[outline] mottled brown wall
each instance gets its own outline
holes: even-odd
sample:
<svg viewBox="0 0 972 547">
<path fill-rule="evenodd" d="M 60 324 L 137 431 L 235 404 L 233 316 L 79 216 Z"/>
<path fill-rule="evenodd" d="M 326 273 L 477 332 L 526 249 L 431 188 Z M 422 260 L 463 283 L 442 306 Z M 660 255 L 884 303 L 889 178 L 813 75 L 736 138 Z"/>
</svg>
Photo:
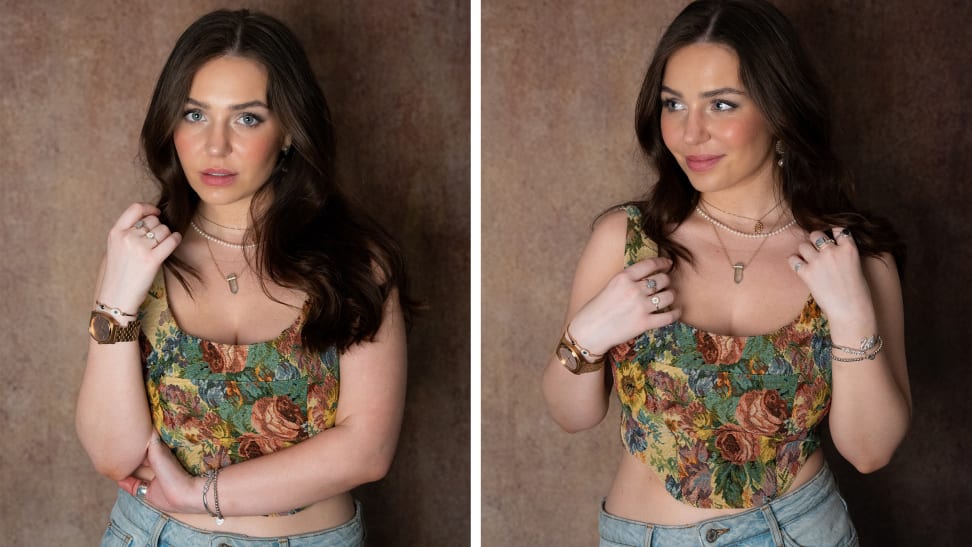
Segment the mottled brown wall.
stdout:
<svg viewBox="0 0 972 547">
<path fill-rule="evenodd" d="M 642 193 L 650 179 L 633 132 L 634 105 L 647 62 L 662 30 L 687 1 L 534 2 L 527 0 L 483 0 L 483 210 L 482 491 L 483 545 L 594 545 L 597 537 L 597 503 L 606 494 L 620 451 L 617 401 L 602 424 L 593 430 L 573 435 L 562 433 L 545 412 L 539 388 L 541 371 L 557 340 L 574 267 L 596 212 Z M 913 429 L 890 466 L 870 476 L 858 475 L 831 450 L 829 454 L 865 545 L 965 544 L 958 532 L 970 524 L 972 474 L 968 465 L 970 400 L 967 344 L 969 296 L 965 287 L 972 276 L 969 182 L 969 63 L 970 4 L 963 2 L 872 2 L 779 0 L 776 4 L 793 20 L 822 65 L 833 90 L 839 152 L 858 179 L 862 203 L 890 217 L 910 248 L 904 282 L 909 362 L 915 401 Z"/>
<path fill-rule="evenodd" d="M 193 20 L 224 2 L 129 2 L 120 0 L 25 2 L 0 0 L 0 223 L 0 337 L 0 443 L 0 536 L 4 545 L 96 545 L 115 493 L 113 483 L 95 474 L 74 435 L 73 410 L 87 346 L 86 326 L 95 273 L 109 226 L 132 200 L 155 200 L 156 192 L 137 162 L 137 136 L 155 79 L 178 35 Z M 383 0 L 346 2 L 240 2 L 242 6 L 265 10 L 287 22 L 303 41 L 335 115 L 341 172 L 405 247 L 415 291 L 430 307 L 409 337 L 410 374 L 405 423 L 396 461 L 387 479 L 360 489 L 373 544 L 458 545 L 469 541 L 468 412 L 469 378 L 469 5 L 460 0 Z"/>
</svg>

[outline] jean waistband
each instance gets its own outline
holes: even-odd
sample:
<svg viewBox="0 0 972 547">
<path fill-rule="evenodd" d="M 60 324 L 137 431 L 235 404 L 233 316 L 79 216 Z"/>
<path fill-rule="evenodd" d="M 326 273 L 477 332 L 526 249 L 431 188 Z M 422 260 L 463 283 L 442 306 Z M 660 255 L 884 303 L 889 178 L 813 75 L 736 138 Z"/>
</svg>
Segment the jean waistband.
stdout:
<svg viewBox="0 0 972 547">
<path fill-rule="evenodd" d="M 297 544 L 303 545 L 308 540 L 315 545 L 313 538 L 320 538 L 328 534 L 352 537 L 363 534 L 361 527 L 361 502 L 355 499 L 355 515 L 350 521 L 325 530 L 275 538 L 259 538 L 238 534 L 220 532 L 200 529 L 178 521 L 136 498 L 123 490 L 119 490 L 117 501 L 113 509 L 144 533 L 154 535 L 158 539 L 191 537 L 206 538 L 216 543 L 221 539 L 227 540 L 227 544 L 261 546 L 294 544 L 294 540 L 306 540 Z"/>
<path fill-rule="evenodd" d="M 612 515 L 603 510 L 602 504 L 601 518 L 639 525 L 649 525 L 658 530 L 680 530 L 696 528 L 702 528 L 709 524 L 716 523 L 725 523 L 729 521 L 740 523 L 751 520 L 765 521 L 764 513 L 766 505 L 770 508 L 777 522 L 782 526 L 797 518 L 809 509 L 824 501 L 836 488 L 836 480 L 825 461 L 820 470 L 807 482 L 782 496 L 771 501 L 763 506 L 756 507 L 734 514 L 710 519 L 687 525 L 659 525 L 641 522 Z"/>
</svg>

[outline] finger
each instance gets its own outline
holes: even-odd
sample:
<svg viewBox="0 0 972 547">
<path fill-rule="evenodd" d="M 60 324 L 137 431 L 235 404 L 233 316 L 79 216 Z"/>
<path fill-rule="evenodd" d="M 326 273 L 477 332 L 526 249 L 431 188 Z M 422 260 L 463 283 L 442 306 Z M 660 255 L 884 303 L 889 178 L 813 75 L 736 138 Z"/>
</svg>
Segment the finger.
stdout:
<svg viewBox="0 0 972 547">
<path fill-rule="evenodd" d="M 141 222 L 141 225 L 138 229 L 142 231 L 143 233 L 154 229 L 162 223 L 156 215 L 148 215 L 139 219 L 132 227 L 139 226 L 139 222 Z"/>
<path fill-rule="evenodd" d="M 160 255 L 163 260 L 174 252 L 174 251 L 182 241 L 182 234 L 177 232 L 173 232 L 162 241 L 161 241 L 153 248 L 152 252 Z"/>
<path fill-rule="evenodd" d="M 654 273 L 659 272 L 666 271 L 671 267 L 672 263 L 670 259 L 659 257 L 654 257 L 637 262 L 625 268 L 625 273 L 633 280 L 640 280 Z"/>
<path fill-rule="evenodd" d="M 819 258 L 819 253 L 811 243 L 807 242 L 803 242 L 798 245 L 795 256 L 797 256 L 802 259 L 806 263 L 810 263 Z"/>
<path fill-rule="evenodd" d="M 672 323 L 680 319 L 682 309 L 678 308 L 671 309 L 651 314 L 651 319 L 646 330 L 652 330 Z"/>
<path fill-rule="evenodd" d="M 803 272 L 807 266 L 807 262 L 804 261 L 801 256 L 797 255 L 793 255 L 788 258 L 788 262 L 791 268 L 796 274 L 802 278 L 804 274 Z"/>
<path fill-rule="evenodd" d="M 170 230 L 165 224 L 159 224 L 147 231 L 143 236 L 147 239 L 154 239 L 158 243 L 159 243 L 170 235 Z"/>
<path fill-rule="evenodd" d="M 645 278 L 642 282 L 644 289 L 646 295 L 650 296 L 668 287 L 670 283 L 670 277 L 664 273 L 656 273 Z"/>
<path fill-rule="evenodd" d="M 674 301 L 674 293 L 671 291 L 661 291 L 650 296 L 645 299 L 649 312 L 652 313 L 658 312 L 670 306 Z"/>
<path fill-rule="evenodd" d="M 837 245 L 856 245 L 850 229 L 846 227 L 833 227 L 832 230 L 835 235 L 834 239 Z"/>
<path fill-rule="evenodd" d="M 115 224 L 114 227 L 119 230 L 123 230 L 132 227 L 139 219 L 148 215 L 158 215 L 161 211 L 153 205 L 146 203 L 133 203 L 124 211 Z"/>
<path fill-rule="evenodd" d="M 812 243 L 815 249 L 819 252 L 824 250 L 835 243 L 834 242 L 830 235 L 818 230 L 815 230 L 809 234 L 809 239 Z"/>
<path fill-rule="evenodd" d="M 133 496 L 135 496 L 137 491 L 138 486 L 143 482 L 136 477 L 130 476 L 116 482 L 119 488 L 127 492 Z"/>
</svg>

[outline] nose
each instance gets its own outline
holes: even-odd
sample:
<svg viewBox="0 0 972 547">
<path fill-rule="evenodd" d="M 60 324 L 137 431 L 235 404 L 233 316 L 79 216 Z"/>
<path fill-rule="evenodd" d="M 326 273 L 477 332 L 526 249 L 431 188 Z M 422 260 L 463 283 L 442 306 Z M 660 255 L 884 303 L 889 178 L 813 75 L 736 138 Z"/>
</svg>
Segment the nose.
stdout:
<svg viewBox="0 0 972 547">
<path fill-rule="evenodd" d="M 206 136 L 206 140 L 205 144 L 207 153 L 213 156 L 225 156 L 230 152 L 231 148 L 228 131 L 222 125 L 217 123 L 209 126 Z"/>
<path fill-rule="evenodd" d="M 685 118 L 683 138 L 686 143 L 692 145 L 700 144 L 708 140 L 709 136 L 703 112 L 695 110 L 688 112 Z"/>
</svg>

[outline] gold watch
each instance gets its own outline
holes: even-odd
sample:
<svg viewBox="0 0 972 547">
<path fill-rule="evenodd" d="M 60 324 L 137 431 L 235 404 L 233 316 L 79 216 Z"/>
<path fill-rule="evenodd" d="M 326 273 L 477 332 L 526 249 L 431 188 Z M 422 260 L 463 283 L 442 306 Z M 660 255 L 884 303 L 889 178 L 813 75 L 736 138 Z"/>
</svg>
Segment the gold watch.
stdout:
<svg viewBox="0 0 972 547">
<path fill-rule="evenodd" d="M 140 322 L 136 319 L 124 327 L 109 313 L 98 311 L 92 311 L 89 323 L 88 331 L 92 339 L 101 344 L 113 344 L 117 342 L 137 341 L 140 328 Z"/>
<path fill-rule="evenodd" d="M 602 370 L 605 359 L 604 355 L 599 356 L 594 362 L 589 362 L 582 356 L 591 353 L 580 349 L 572 338 L 566 329 L 564 334 L 555 352 L 557 357 L 565 368 L 572 373 L 577 375 Z"/>
</svg>

